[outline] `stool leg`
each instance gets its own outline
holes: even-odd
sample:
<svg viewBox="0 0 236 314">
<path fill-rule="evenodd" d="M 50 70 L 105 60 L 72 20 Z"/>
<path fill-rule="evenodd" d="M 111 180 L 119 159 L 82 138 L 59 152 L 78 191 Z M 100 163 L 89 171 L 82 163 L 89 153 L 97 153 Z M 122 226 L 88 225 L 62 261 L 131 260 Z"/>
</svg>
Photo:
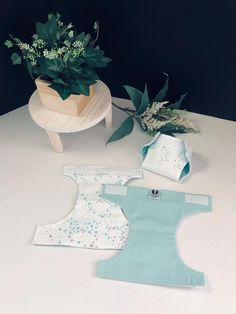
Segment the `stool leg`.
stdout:
<svg viewBox="0 0 236 314">
<path fill-rule="evenodd" d="M 111 128 L 112 126 L 112 105 L 111 105 L 107 114 L 105 117 L 105 124 L 106 128 Z"/>
<path fill-rule="evenodd" d="M 51 145 L 55 152 L 59 153 L 63 151 L 63 145 L 60 137 L 59 134 L 51 131 L 46 130 L 47 134 L 48 134 L 49 140 L 51 144 Z"/>
</svg>

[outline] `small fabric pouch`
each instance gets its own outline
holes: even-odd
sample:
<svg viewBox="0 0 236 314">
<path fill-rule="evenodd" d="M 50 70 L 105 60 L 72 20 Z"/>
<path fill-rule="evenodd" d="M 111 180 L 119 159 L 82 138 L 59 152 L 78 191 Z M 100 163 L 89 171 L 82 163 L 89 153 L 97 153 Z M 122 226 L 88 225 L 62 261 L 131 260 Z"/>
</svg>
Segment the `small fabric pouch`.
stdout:
<svg viewBox="0 0 236 314">
<path fill-rule="evenodd" d="M 142 167 L 147 170 L 154 172 L 172 179 L 178 181 L 186 177 L 190 174 L 191 170 L 191 163 L 192 149 L 186 141 L 170 136 L 158 132 L 152 140 L 152 141 L 144 145 L 141 150 L 142 156 L 143 158 Z"/>
</svg>

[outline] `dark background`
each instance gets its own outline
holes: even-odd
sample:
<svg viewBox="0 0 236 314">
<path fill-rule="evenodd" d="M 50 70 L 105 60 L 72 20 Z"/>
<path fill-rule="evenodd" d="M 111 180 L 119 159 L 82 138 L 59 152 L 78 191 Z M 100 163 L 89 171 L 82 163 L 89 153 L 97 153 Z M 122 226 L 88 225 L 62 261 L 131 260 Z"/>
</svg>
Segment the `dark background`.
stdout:
<svg viewBox="0 0 236 314">
<path fill-rule="evenodd" d="M 35 21 L 46 21 L 48 13 L 57 11 L 62 14 L 62 19 L 67 23 L 72 22 L 80 31 L 93 32 L 93 21 L 100 20 L 101 31 L 99 43 L 101 47 L 113 61 L 110 65 L 99 72 L 101 78 L 110 88 L 114 97 L 127 97 L 121 86 L 126 84 L 143 89 L 146 82 L 153 94 L 162 86 L 164 79 L 162 72 L 168 73 L 170 77 L 169 99 L 174 99 L 184 92 L 189 92 L 183 106 L 190 111 L 196 112 L 232 120 L 236 120 L 236 8 L 236 0 L 215 1 L 217 0 L 148 0 L 144 1 L 132 0 L 121 1 L 103 0 L 32 1 L 0 0 L 0 35 L 1 71 L 0 76 L 1 82 L 1 98 L 0 115 L 27 103 L 30 95 L 35 88 L 34 83 L 22 66 L 13 66 L 10 59 L 11 51 L 2 45 L 10 32 L 26 42 L 34 32 Z"/>
</svg>

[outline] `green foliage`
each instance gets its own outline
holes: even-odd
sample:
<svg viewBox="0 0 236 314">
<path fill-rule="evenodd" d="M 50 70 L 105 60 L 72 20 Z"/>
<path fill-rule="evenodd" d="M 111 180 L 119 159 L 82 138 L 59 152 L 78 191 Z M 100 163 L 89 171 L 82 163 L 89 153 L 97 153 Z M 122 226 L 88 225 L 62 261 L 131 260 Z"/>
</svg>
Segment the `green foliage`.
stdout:
<svg viewBox="0 0 236 314">
<path fill-rule="evenodd" d="M 164 100 L 166 96 L 168 90 L 169 84 L 169 78 L 168 74 L 164 73 L 165 77 L 166 75 L 166 80 L 164 85 L 163 87 L 152 100 L 151 103 L 156 102 L 160 102 Z"/>
<path fill-rule="evenodd" d="M 173 103 L 168 105 L 168 108 L 173 109 L 179 109 L 184 99 L 187 95 L 187 93 L 186 93 L 182 95 L 181 95 L 178 101 L 177 101 Z"/>
<path fill-rule="evenodd" d="M 137 111 L 141 103 L 143 94 L 142 92 L 135 88 L 130 86 L 123 86 L 128 94 L 136 109 Z"/>
<path fill-rule="evenodd" d="M 13 64 L 22 64 L 26 66 L 32 78 L 40 77 L 44 80 L 49 82 L 51 87 L 56 90 L 63 100 L 73 94 L 80 94 L 89 95 L 89 86 L 95 84 L 99 77 L 96 69 L 104 67 L 112 60 L 104 56 L 104 51 L 99 48 L 99 46 L 94 47 L 94 43 L 97 41 L 99 32 L 99 25 L 96 21 L 95 28 L 96 39 L 92 39 L 92 36 L 83 32 L 77 33 L 72 24 L 65 25 L 60 19 L 60 13 L 48 14 L 48 20 L 44 23 L 40 22 L 36 23 L 36 32 L 33 36 L 30 44 L 21 42 L 23 41 L 10 35 L 12 40 L 6 40 L 5 45 L 9 48 L 15 47 L 21 52 L 21 56 L 14 52 L 11 57 Z"/>
<path fill-rule="evenodd" d="M 132 132 L 134 123 L 134 119 L 138 122 L 142 130 L 153 136 L 158 132 L 164 133 L 168 135 L 174 136 L 174 133 L 180 133 L 197 132 L 197 130 L 191 121 L 183 117 L 184 111 L 178 110 L 180 107 L 187 94 L 187 93 L 181 95 L 179 99 L 173 103 L 169 103 L 169 101 L 165 101 L 169 85 L 169 76 L 165 73 L 166 79 L 164 85 L 152 100 L 149 102 L 149 94 L 145 83 L 144 93 L 133 87 L 125 85 L 124 87 L 134 105 L 135 110 L 131 110 L 128 108 L 122 108 L 116 105 L 115 106 L 128 114 L 129 116 L 111 136 L 107 143 L 110 143 L 120 139 L 125 136 L 126 136 Z"/>
<path fill-rule="evenodd" d="M 39 23 L 41 22 L 36 23 L 36 33 L 40 39 L 45 40 L 43 41 L 47 42 L 50 47 L 54 47 L 54 46 L 60 37 L 60 35 L 64 32 L 65 28 L 60 28 L 59 24 L 58 26 L 58 21 L 56 17 L 57 16 L 51 16 L 46 23 Z"/>
<path fill-rule="evenodd" d="M 6 40 L 4 44 L 5 44 L 7 48 L 9 48 L 13 47 L 13 45 L 12 41 L 8 40 Z"/>
<path fill-rule="evenodd" d="M 145 87 L 141 100 L 141 102 L 138 108 L 137 113 L 138 114 L 142 114 L 146 109 L 149 105 L 149 99 L 148 92 L 146 84 L 145 83 Z"/>
<path fill-rule="evenodd" d="M 11 59 L 14 65 L 21 64 L 21 56 L 18 55 L 20 54 L 14 53 L 11 55 Z"/>
<path fill-rule="evenodd" d="M 112 135 L 107 142 L 107 144 L 118 140 L 128 135 L 132 132 L 134 124 L 133 118 L 130 115 L 120 126 Z"/>
</svg>

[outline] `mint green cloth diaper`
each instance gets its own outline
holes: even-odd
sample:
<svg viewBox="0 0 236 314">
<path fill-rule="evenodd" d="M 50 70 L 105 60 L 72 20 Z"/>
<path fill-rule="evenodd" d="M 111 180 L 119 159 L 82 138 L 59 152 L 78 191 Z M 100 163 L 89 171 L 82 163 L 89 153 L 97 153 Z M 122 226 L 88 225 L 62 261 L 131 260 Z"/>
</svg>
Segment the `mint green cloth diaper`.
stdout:
<svg viewBox="0 0 236 314">
<path fill-rule="evenodd" d="M 201 212 L 207 212 L 211 211 L 211 197 L 206 195 L 193 194 L 163 190 L 152 190 L 145 188 L 116 185 L 103 185 L 102 197 L 119 205 L 123 210 L 129 221 L 129 231 L 128 240 L 123 250 L 115 256 L 107 260 L 99 261 L 97 267 L 97 277 L 141 283 L 181 286 L 201 286 L 205 284 L 203 273 L 192 269 L 184 263 L 178 253 L 176 234 L 179 225 L 186 216 Z"/>
</svg>

